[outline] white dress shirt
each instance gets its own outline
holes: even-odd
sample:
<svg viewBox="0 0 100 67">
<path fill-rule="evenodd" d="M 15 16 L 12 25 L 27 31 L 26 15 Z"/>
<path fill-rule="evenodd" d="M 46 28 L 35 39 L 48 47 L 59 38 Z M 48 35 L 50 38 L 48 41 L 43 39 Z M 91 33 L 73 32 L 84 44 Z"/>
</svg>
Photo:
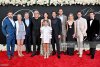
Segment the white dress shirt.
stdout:
<svg viewBox="0 0 100 67">
<path fill-rule="evenodd" d="M 90 20 L 90 27 L 92 24 L 93 20 Z"/>
<path fill-rule="evenodd" d="M 29 25 L 29 19 L 25 19 L 25 22 L 28 28 Z"/>
<path fill-rule="evenodd" d="M 63 21 L 63 15 L 59 16 L 59 17 L 62 23 Z"/>
<path fill-rule="evenodd" d="M 13 26 L 14 27 L 15 27 L 15 23 L 13 19 L 9 18 L 9 19 L 11 22 Z"/>
</svg>

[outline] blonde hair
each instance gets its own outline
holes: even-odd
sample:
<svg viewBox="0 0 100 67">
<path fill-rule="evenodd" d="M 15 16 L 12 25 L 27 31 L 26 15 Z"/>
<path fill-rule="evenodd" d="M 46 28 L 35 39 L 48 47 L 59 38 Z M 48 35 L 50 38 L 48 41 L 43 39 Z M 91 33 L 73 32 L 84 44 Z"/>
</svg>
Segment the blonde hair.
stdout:
<svg viewBox="0 0 100 67">
<path fill-rule="evenodd" d="M 70 16 L 73 16 L 73 20 L 74 20 L 74 16 L 73 13 L 70 13 L 68 16 L 68 20 L 70 20 Z"/>
</svg>

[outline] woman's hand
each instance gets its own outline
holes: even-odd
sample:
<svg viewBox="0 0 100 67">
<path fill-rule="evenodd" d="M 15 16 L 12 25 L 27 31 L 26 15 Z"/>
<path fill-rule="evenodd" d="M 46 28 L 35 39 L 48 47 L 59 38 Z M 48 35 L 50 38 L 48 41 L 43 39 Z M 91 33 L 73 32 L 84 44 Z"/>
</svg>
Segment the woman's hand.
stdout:
<svg viewBox="0 0 100 67">
<path fill-rule="evenodd" d="M 76 34 L 71 35 L 74 37 L 72 38 L 76 38 Z"/>
</svg>

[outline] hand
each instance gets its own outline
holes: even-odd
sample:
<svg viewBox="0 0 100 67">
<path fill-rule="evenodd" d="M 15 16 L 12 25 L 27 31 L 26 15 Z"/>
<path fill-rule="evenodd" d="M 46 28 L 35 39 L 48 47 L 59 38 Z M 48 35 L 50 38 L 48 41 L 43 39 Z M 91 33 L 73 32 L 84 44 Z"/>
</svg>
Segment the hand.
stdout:
<svg viewBox="0 0 100 67">
<path fill-rule="evenodd" d="M 61 38 L 61 35 L 58 35 L 58 38 Z"/>
<path fill-rule="evenodd" d="M 75 34 L 72 35 L 74 39 L 76 36 Z"/>
<path fill-rule="evenodd" d="M 97 36 L 97 34 L 94 35 Z"/>
<path fill-rule="evenodd" d="M 8 34 L 5 36 L 8 37 Z"/>
</svg>

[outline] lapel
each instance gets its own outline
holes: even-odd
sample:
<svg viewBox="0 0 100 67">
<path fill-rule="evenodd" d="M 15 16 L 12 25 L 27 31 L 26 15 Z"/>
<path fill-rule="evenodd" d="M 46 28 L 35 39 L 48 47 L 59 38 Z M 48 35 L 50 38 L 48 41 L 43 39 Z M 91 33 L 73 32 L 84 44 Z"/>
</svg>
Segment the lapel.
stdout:
<svg viewBox="0 0 100 67">
<path fill-rule="evenodd" d="M 92 23 L 90 27 L 92 27 L 94 23 L 95 19 L 92 21 Z M 91 20 L 90 19 L 90 21 L 91 21 Z M 90 24 L 90 23 L 89 22 L 89 24 Z"/>
<path fill-rule="evenodd" d="M 8 20 L 12 27 L 15 28 L 12 24 L 12 23 L 8 17 Z M 14 21 L 14 23 L 15 23 L 15 22 Z"/>
<path fill-rule="evenodd" d="M 29 26 L 26 25 L 25 18 L 23 21 L 25 25 L 25 27 L 29 27 L 31 22 L 30 18 L 29 21 Z"/>
</svg>

